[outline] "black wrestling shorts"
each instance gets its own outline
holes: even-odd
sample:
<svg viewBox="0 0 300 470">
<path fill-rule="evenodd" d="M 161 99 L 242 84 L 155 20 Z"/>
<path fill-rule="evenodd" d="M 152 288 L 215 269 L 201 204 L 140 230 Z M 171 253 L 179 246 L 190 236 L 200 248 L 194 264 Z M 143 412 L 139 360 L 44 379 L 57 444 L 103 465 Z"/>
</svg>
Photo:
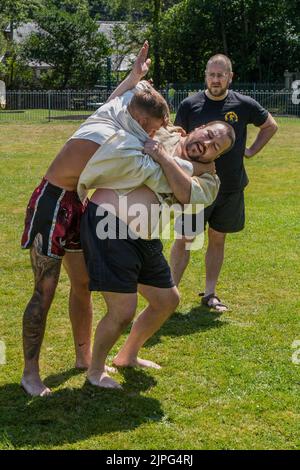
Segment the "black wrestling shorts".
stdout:
<svg viewBox="0 0 300 470">
<path fill-rule="evenodd" d="M 228 193 L 219 193 L 213 204 L 204 209 L 204 228 L 202 223 L 198 223 L 196 219 L 202 217 L 201 222 L 203 222 L 203 213 L 201 214 L 185 215 L 185 223 L 183 223 L 183 217 L 181 216 L 176 219 L 175 226 L 176 232 L 184 236 L 194 236 L 202 232 L 207 223 L 212 229 L 222 233 L 234 233 L 243 230 L 245 223 L 245 215 L 244 190 L 236 192 Z M 199 226 L 201 230 L 196 230 Z M 190 216 L 191 220 L 187 220 Z"/>
<path fill-rule="evenodd" d="M 105 211 L 104 215 L 97 215 L 96 212 L 99 206 L 90 201 L 82 217 L 81 226 L 81 242 L 90 279 L 89 287 L 91 291 L 97 291 L 127 293 L 135 293 L 139 283 L 160 288 L 171 288 L 175 285 L 172 278 L 170 268 L 163 254 L 163 246 L 160 239 L 147 240 L 136 237 L 130 233 L 127 225 L 117 217 Z M 108 220 L 107 237 L 99 236 L 99 223 Z M 113 228 L 112 232 L 109 232 L 110 221 Z"/>
</svg>

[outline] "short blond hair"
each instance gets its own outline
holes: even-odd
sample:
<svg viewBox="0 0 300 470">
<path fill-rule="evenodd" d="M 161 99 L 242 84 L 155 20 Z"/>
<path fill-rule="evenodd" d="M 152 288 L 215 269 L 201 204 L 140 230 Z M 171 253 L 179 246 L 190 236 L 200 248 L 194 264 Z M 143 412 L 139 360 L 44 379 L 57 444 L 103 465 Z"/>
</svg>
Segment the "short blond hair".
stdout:
<svg viewBox="0 0 300 470">
<path fill-rule="evenodd" d="M 137 91 L 132 98 L 128 107 L 128 109 L 134 111 L 141 112 L 152 118 L 162 119 L 166 124 L 169 120 L 169 109 L 167 103 L 161 94 L 151 87 Z"/>
<path fill-rule="evenodd" d="M 227 72 L 232 72 L 232 64 L 231 60 L 225 55 L 223 54 L 216 54 L 209 59 L 206 66 L 206 70 L 208 69 L 210 65 L 218 64 L 226 66 L 225 67 Z"/>
</svg>

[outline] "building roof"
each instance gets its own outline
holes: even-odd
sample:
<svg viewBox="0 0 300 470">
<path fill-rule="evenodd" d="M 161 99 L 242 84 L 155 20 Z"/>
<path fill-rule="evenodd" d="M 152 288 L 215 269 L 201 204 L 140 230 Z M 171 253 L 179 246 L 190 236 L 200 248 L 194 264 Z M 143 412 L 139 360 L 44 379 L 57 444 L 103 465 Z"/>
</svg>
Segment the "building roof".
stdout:
<svg viewBox="0 0 300 470">
<path fill-rule="evenodd" d="M 28 36 L 33 32 L 37 32 L 41 30 L 40 29 L 37 24 L 33 23 L 34 22 L 30 22 L 28 23 L 21 23 L 18 27 L 13 29 L 13 40 L 18 44 L 19 44 L 24 41 L 24 39 Z M 10 33 L 10 26 L 9 24 L 5 30 L 6 33 Z"/>
<path fill-rule="evenodd" d="M 127 22 L 121 21 L 96 21 L 96 22 L 98 25 L 98 32 L 100 32 L 104 34 L 110 41 L 113 39 L 113 33 L 112 35 L 113 29 L 114 27 L 119 26 L 125 29 L 127 25 Z"/>
<path fill-rule="evenodd" d="M 18 27 L 13 30 L 13 40 L 18 44 L 22 43 L 32 32 L 37 32 L 41 30 L 36 23 L 32 22 L 26 23 L 21 23 Z M 131 53 L 124 56 L 115 54 L 111 54 L 111 62 L 113 71 L 126 71 L 130 69 L 135 58 L 135 54 Z M 115 26 L 120 26 L 126 28 L 127 23 L 123 21 L 97 21 L 98 27 L 98 31 L 105 35 L 110 42 L 113 42 L 113 30 Z M 29 62 L 30 67 L 37 68 L 49 68 L 50 66 L 45 63 L 38 63 L 35 61 L 31 61 L 33 62 Z M 4 30 L 8 35 L 10 32 L 10 24 Z"/>
</svg>

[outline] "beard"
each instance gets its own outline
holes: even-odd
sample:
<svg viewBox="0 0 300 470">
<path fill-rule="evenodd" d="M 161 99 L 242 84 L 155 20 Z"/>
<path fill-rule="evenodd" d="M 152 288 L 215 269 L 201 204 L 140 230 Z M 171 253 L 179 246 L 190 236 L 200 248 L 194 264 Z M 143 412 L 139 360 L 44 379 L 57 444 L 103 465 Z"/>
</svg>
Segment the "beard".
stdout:
<svg viewBox="0 0 300 470">
<path fill-rule="evenodd" d="M 208 90 L 211 95 L 215 97 L 219 97 L 225 95 L 229 87 L 229 82 L 227 82 L 226 86 L 222 87 L 221 85 L 217 87 L 210 86 L 209 87 L 207 83 L 206 85 Z"/>
</svg>

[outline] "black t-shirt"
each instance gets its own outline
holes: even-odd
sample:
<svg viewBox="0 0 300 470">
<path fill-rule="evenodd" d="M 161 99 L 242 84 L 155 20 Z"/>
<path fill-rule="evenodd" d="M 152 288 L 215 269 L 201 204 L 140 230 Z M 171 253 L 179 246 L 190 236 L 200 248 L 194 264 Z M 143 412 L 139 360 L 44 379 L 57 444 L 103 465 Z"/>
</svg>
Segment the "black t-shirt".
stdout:
<svg viewBox="0 0 300 470">
<path fill-rule="evenodd" d="M 236 141 L 233 149 L 216 160 L 216 170 L 221 182 L 220 192 L 234 192 L 242 190 L 248 183 L 248 178 L 244 166 L 244 156 L 247 134 L 247 124 L 253 124 L 260 127 L 266 120 L 268 116 L 268 111 L 252 98 L 233 91 L 229 90 L 227 97 L 223 100 L 219 101 L 209 99 L 203 91 L 183 100 L 179 107 L 174 124 L 184 128 L 188 133 L 201 125 L 214 120 L 220 120 L 225 121 L 232 125 L 236 134 Z"/>
</svg>

